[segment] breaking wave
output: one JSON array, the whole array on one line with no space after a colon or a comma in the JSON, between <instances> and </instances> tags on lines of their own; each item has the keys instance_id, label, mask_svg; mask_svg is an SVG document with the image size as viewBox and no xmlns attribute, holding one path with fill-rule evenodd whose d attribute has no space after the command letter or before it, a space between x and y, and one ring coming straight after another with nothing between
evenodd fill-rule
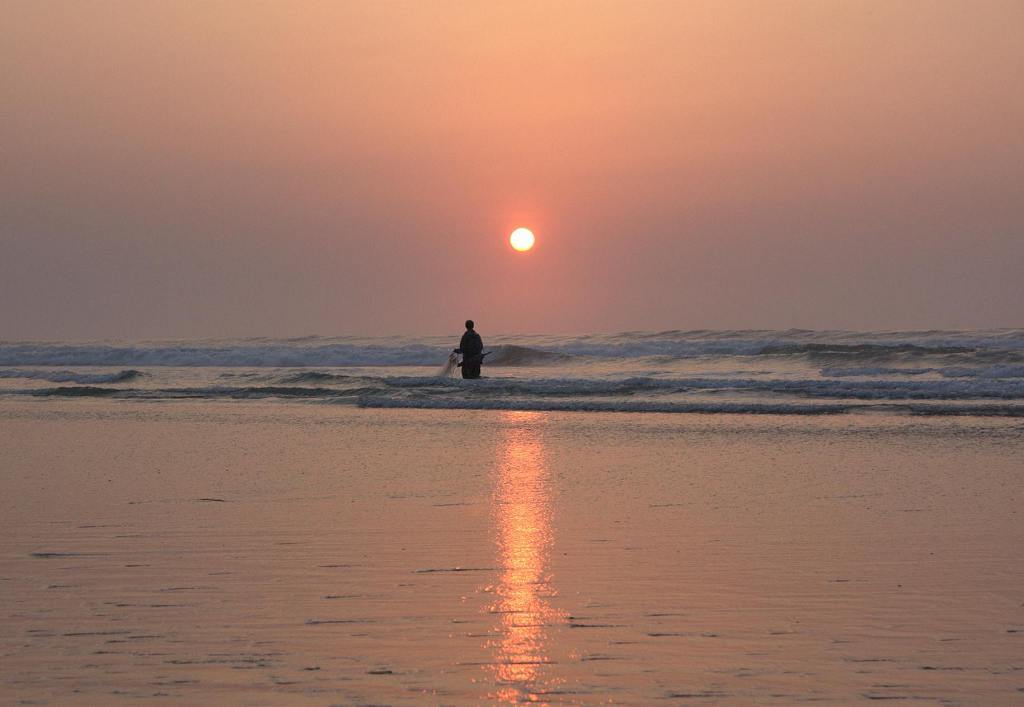
<instances>
[{"instance_id":1,"label":"breaking wave","mask_svg":"<svg viewBox=\"0 0 1024 707\"><path fill-rule=\"evenodd\" d=\"M966 346L931 345L932 346L909 343L873 343L851 344L817 343L800 343L798 344L770 345L764 347L756 353L763 355L785 355L804 354L814 357L834 357L862 359L887 358L902 355L913 355L917 356L972 353L974 348Z\"/></svg>"},{"instance_id":2,"label":"breaking wave","mask_svg":"<svg viewBox=\"0 0 1024 707\"><path fill-rule=\"evenodd\" d=\"M342 374L337 374L321 371L303 371L285 376L281 379L281 382L291 384L300 383L321 383L345 381L350 380L353 376Z\"/></svg>"},{"instance_id":3,"label":"breaking wave","mask_svg":"<svg viewBox=\"0 0 1024 707\"><path fill-rule=\"evenodd\" d=\"M295 387L285 386L201 387L190 388L136 389L113 388L93 386L74 386L13 391L13 394L28 395L38 397L114 397L126 399L248 399L275 398L326 399L357 396L364 393L379 392L374 388L343 390L331 388Z\"/></svg>"},{"instance_id":4,"label":"breaking wave","mask_svg":"<svg viewBox=\"0 0 1024 707\"><path fill-rule=\"evenodd\" d=\"M379 395L379 391L368 388L345 390L316 388L265 386L156 390L130 390L92 386L76 386L24 391L25 394L40 397L155 399L198 399L253 400L272 398L342 403L367 408L385 408L593 412L800 415L834 415L854 413L883 413L929 416L977 416L1024 417L1024 404L988 403L957 404L909 401L893 402L814 402L637 400L543 397L447 397Z\"/></svg>"},{"instance_id":5,"label":"breaking wave","mask_svg":"<svg viewBox=\"0 0 1024 707\"><path fill-rule=\"evenodd\" d=\"M470 382L436 377L385 377L377 379L363 379L385 387L425 391L438 390L483 396L506 395L531 395L573 397L618 396L642 393L673 394L702 392L748 391L752 392L796 395L808 397L872 400L885 399L930 399L953 400L979 398L1024 399L1024 381L1011 383L1001 382L947 380L931 381L872 380L868 381L801 379L669 378L637 377L617 380L572 378L548 379L487 378Z\"/></svg>"},{"instance_id":6,"label":"breaking wave","mask_svg":"<svg viewBox=\"0 0 1024 707\"><path fill-rule=\"evenodd\" d=\"M86 373L71 371L52 371L5 369L0 369L0 378L15 378L43 380L60 383L67 382L87 384L110 383L121 383L135 380L144 376L142 372L133 369L123 370L116 373Z\"/></svg>"},{"instance_id":7,"label":"breaking wave","mask_svg":"<svg viewBox=\"0 0 1024 707\"><path fill-rule=\"evenodd\" d=\"M941 359L943 365L999 364L1024 365L1024 330L998 330L983 332L822 332L798 330L779 331L696 331L632 332L610 335L493 337L486 340L492 353L486 364L497 366L555 365L581 356L596 359L627 359L660 358L672 360L721 356L807 359L833 365L866 365L871 362ZM232 341L124 343L0 343L0 366L255 367L439 366L451 350L453 337L367 339L306 337L286 340L255 339Z\"/></svg>"},{"instance_id":8,"label":"breaking wave","mask_svg":"<svg viewBox=\"0 0 1024 707\"><path fill-rule=\"evenodd\" d=\"M490 355L486 360L488 366L494 365L499 366L517 366L540 365L562 361L572 358L571 354L554 351L550 351L529 347L506 344L493 347Z\"/></svg>"},{"instance_id":9,"label":"breaking wave","mask_svg":"<svg viewBox=\"0 0 1024 707\"><path fill-rule=\"evenodd\" d=\"M433 365L444 358L439 347L420 344L395 345L351 344L317 344L280 342L271 344L229 344L185 345L169 343L143 346L107 344L0 344L0 366L123 366L166 367L290 367L323 366L330 367L367 366Z\"/></svg>"},{"instance_id":10,"label":"breaking wave","mask_svg":"<svg viewBox=\"0 0 1024 707\"><path fill-rule=\"evenodd\" d=\"M1018 365L996 365L984 367L972 367L960 366L919 368L899 367L828 367L821 369L820 373L824 377L836 378L841 377L917 376L932 373L945 378L982 378L993 379L1024 378L1024 366Z\"/></svg>"},{"instance_id":11,"label":"breaking wave","mask_svg":"<svg viewBox=\"0 0 1024 707\"><path fill-rule=\"evenodd\" d=\"M435 373L451 353L452 337L246 339L229 341L45 343L0 341L0 397L109 398L120 400L287 400L305 403L417 408L559 410L643 412L787 414L834 414L875 411L928 415L1023 415L1024 405L1024 330L901 332L691 331L631 332L609 335L488 337L485 378L469 381Z\"/></svg>"},{"instance_id":12,"label":"breaking wave","mask_svg":"<svg viewBox=\"0 0 1024 707\"><path fill-rule=\"evenodd\" d=\"M977 416L1024 417L1024 405L959 405L904 404L900 405L749 403L703 403L628 401L522 401L500 400L398 400L390 398L360 398L359 407L374 408L452 409L485 410L520 410L533 411L719 414L808 415L832 415L875 412L898 413L922 416Z\"/></svg>"},{"instance_id":13,"label":"breaking wave","mask_svg":"<svg viewBox=\"0 0 1024 707\"><path fill-rule=\"evenodd\" d=\"M163 367L308 367L432 366L444 361L451 348L418 344L401 345L357 344L290 345L226 345L192 346L44 345L0 344L0 366L120 366L125 365ZM511 366L540 365L572 358L567 353L509 344L500 344L489 348L491 353L487 360L488 366Z\"/></svg>"},{"instance_id":14,"label":"breaking wave","mask_svg":"<svg viewBox=\"0 0 1024 707\"><path fill-rule=\"evenodd\" d=\"M997 365L983 368L971 367L949 367L938 370L939 374L945 377L952 378L1024 378L1024 365Z\"/></svg>"},{"instance_id":15,"label":"breaking wave","mask_svg":"<svg viewBox=\"0 0 1024 707\"><path fill-rule=\"evenodd\" d=\"M39 395L118 395L124 397L250 398L255 397L325 398L373 395L402 399L447 397L479 401L487 399L578 399L616 397L738 393L838 400L1024 400L1024 380L1014 381L980 379L954 380L759 379L753 378L672 378L636 377L621 379L554 378L488 378L471 381L433 376L362 376L329 374L312 371L292 375L278 383L263 385L148 388L65 387L6 392Z\"/></svg>"}]
</instances>

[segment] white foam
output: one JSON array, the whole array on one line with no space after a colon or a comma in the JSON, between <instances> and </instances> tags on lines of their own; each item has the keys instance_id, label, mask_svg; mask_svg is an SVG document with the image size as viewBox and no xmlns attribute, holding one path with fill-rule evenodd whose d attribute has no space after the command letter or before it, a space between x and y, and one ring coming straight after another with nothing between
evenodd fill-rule
<instances>
[{"instance_id":1,"label":"white foam","mask_svg":"<svg viewBox=\"0 0 1024 707\"><path fill-rule=\"evenodd\" d=\"M445 363L438 372L438 377L443 378L450 378L454 376L458 363L458 354L454 353L450 353Z\"/></svg>"},{"instance_id":2,"label":"white foam","mask_svg":"<svg viewBox=\"0 0 1024 707\"><path fill-rule=\"evenodd\" d=\"M973 358L980 357L978 363L1024 365L1024 330L1001 330L986 332L818 332L786 331L658 332L584 336L503 336L487 339L493 353L486 365L555 365L573 357L601 359L632 359L656 357L679 359L726 356L739 357L810 357L850 363L905 357L955 357L947 365L974 365ZM232 341L128 343L0 343L0 366L171 366L180 367L433 366L447 354L454 340L439 337L371 339L307 337L287 340L264 339Z\"/></svg>"},{"instance_id":3,"label":"white foam","mask_svg":"<svg viewBox=\"0 0 1024 707\"><path fill-rule=\"evenodd\" d=\"M783 403L681 403L636 401L498 400L405 399L362 397L357 401L360 407L377 408L500 410L516 410L562 412L609 412L687 414L751 414L774 415L833 415L857 412L877 412L926 416L979 416L1024 417L1024 405L994 404L990 405L882 404L805 404Z\"/></svg>"}]
</instances>

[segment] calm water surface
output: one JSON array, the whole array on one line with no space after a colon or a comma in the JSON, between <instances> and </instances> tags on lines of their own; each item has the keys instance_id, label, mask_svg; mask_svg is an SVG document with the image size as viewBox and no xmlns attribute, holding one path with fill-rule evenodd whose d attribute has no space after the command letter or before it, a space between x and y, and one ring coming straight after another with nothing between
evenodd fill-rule
<instances>
[{"instance_id":1,"label":"calm water surface","mask_svg":"<svg viewBox=\"0 0 1024 707\"><path fill-rule=\"evenodd\" d=\"M5 701L106 704L117 702L323 704L577 702L775 702L913 699L945 704L1014 704L1024 688L1024 562L1020 499L1024 429L1017 420L883 416L793 417L484 411L374 410L294 403L41 400L0 405L3 472L0 529L0 652L4 663L0 693Z\"/></svg>"}]
</instances>

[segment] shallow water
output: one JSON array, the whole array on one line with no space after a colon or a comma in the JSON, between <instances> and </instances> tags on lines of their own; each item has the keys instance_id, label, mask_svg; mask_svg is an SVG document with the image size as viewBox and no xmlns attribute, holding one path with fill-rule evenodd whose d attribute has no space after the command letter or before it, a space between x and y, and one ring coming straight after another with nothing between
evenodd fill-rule
<instances>
[{"instance_id":1,"label":"shallow water","mask_svg":"<svg viewBox=\"0 0 1024 707\"><path fill-rule=\"evenodd\" d=\"M485 360L483 379L464 381L443 365L459 336L360 338L355 337L133 342L0 342L0 399L34 397L170 400L175 399L233 400L288 399L311 403L379 408L401 408L651 412L697 414L795 414L898 413L919 416L970 416L1024 417L1024 329L982 331L866 332L820 331L672 331L573 336L484 336L489 355Z\"/></svg>"},{"instance_id":2,"label":"shallow water","mask_svg":"<svg viewBox=\"0 0 1024 707\"><path fill-rule=\"evenodd\" d=\"M1024 425L1015 419L866 416L820 417L360 409L275 402L44 400L6 400L0 407L0 617L0 701L333 704L540 702L775 702L912 699L945 704L1012 704L1024 691L1024 527L1020 514Z\"/></svg>"}]
</instances>

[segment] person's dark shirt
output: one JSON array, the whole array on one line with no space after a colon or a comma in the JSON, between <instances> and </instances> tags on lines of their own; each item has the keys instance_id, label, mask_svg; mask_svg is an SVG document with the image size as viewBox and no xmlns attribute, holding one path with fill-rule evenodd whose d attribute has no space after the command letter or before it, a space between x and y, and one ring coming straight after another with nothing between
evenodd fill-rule
<instances>
[{"instance_id":1,"label":"person's dark shirt","mask_svg":"<svg viewBox=\"0 0 1024 707\"><path fill-rule=\"evenodd\" d=\"M459 348L456 353L462 353L465 359L471 359L480 355L483 350L483 345L481 337L473 330L467 330L463 335L461 339Z\"/></svg>"}]
</instances>

